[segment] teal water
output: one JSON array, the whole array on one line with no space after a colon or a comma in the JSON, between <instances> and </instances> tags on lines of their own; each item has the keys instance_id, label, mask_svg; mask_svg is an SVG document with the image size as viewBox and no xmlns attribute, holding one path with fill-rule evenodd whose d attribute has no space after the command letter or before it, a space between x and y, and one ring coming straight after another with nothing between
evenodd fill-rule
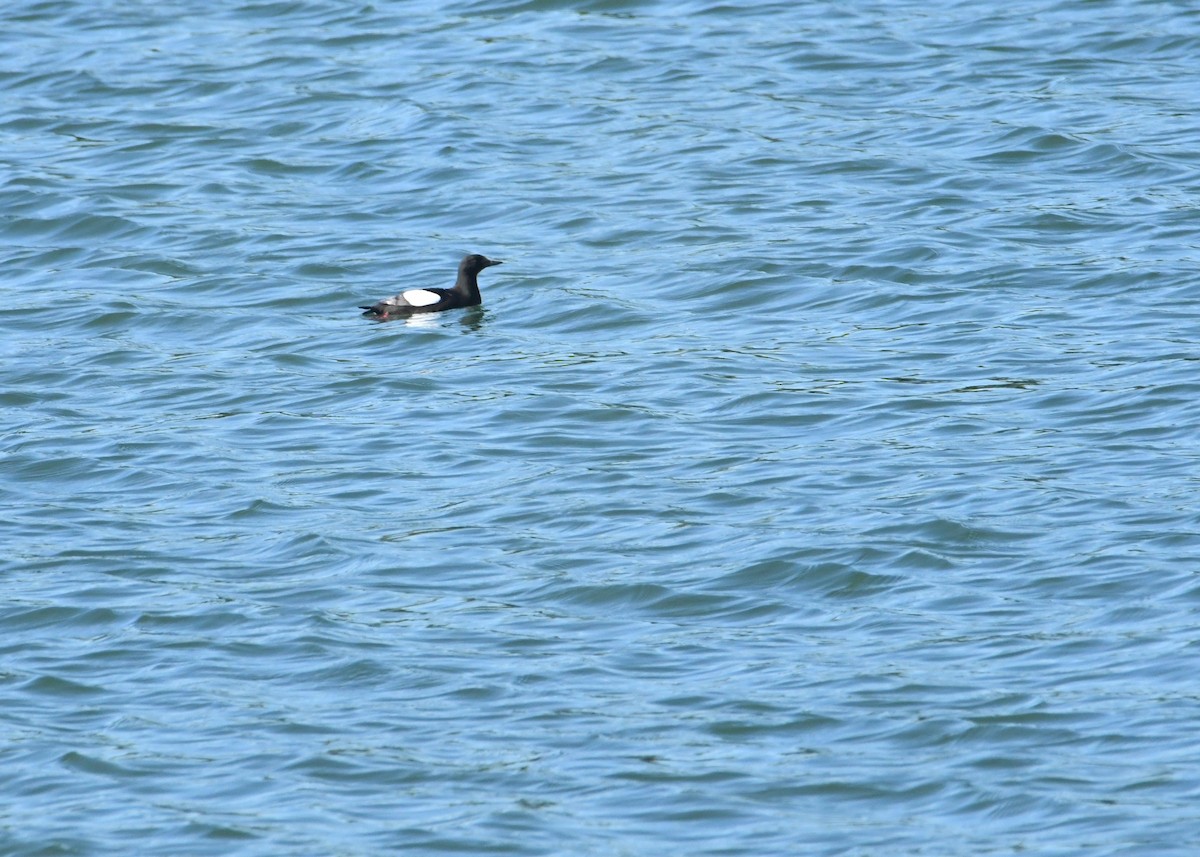
<instances>
[{"instance_id":1,"label":"teal water","mask_svg":"<svg viewBox=\"0 0 1200 857\"><path fill-rule=\"evenodd\" d=\"M147 3L53 1L8 3L0 33L0 570L0 855L830 855L1194 855L1200 847L1200 778L1193 732L1200 707L1200 457L1199 453L1200 15L1187 5L1125 1L754 3L523 0ZM381 325L360 318L357 306L409 287L447 286L466 251L506 260L482 276L483 308Z\"/></svg>"}]
</instances>

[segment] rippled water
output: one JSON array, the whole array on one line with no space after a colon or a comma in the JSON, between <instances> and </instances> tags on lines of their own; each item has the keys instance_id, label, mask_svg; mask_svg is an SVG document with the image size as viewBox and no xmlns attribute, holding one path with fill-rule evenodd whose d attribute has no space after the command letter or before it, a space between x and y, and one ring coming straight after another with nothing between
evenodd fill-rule
<instances>
[{"instance_id":1,"label":"rippled water","mask_svg":"<svg viewBox=\"0 0 1200 857\"><path fill-rule=\"evenodd\" d=\"M1052 0L982 3L451 2L44 2L8 3L0 36L0 322L4 605L0 611L0 854L349 855L415 853L631 855L1193 855L1200 843L1196 742L1200 527L1197 237L1200 233L1200 14L1183 4ZM472 250L507 261L483 274L484 308L377 325L355 307L411 286L450 286L459 256Z\"/></svg>"}]
</instances>

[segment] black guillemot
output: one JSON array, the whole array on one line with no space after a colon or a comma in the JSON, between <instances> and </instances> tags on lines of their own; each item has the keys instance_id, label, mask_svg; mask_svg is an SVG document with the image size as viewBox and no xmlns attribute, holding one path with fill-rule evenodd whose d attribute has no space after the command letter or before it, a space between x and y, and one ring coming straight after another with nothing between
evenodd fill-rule
<instances>
[{"instance_id":1,"label":"black guillemot","mask_svg":"<svg viewBox=\"0 0 1200 857\"><path fill-rule=\"evenodd\" d=\"M406 317L418 313L438 312L452 309L479 305L482 301L477 279L478 274L487 267L502 264L501 260L492 260L478 254L464 256L459 266L457 280L451 289L435 288L406 290L395 296L381 300L373 305L359 307L364 310L363 316L380 320L386 320L392 317Z\"/></svg>"}]
</instances>

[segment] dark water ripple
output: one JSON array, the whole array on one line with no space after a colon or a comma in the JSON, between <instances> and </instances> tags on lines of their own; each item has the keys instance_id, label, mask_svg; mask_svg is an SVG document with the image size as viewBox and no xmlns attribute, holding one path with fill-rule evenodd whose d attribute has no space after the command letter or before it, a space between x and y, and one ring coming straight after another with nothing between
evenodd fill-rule
<instances>
[{"instance_id":1,"label":"dark water ripple","mask_svg":"<svg viewBox=\"0 0 1200 857\"><path fill-rule=\"evenodd\" d=\"M60 1L14 4L0 33L0 361L0 531L3 535L0 853L7 854L818 854L1192 855L1200 836L1193 744L1200 477L1196 454L1198 110L1194 73L1200 15L1185 7L1124 2L757 4L623 0L349 4L223 0L205 7ZM441 284L466 250L507 260L484 275L485 307L406 323L368 324L354 307L410 284Z\"/></svg>"}]
</instances>

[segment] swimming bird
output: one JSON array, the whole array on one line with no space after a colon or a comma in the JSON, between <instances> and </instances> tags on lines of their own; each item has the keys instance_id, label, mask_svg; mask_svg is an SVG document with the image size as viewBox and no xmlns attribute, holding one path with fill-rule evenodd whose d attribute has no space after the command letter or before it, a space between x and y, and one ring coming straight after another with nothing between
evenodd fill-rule
<instances>
[{"instance_id":1,"label":"swimming bird","mask_svg":"<svg viewBox=\"0 0 1200 857\"><path fill-rule=\"evenodd\" d=\"M406 317L418 313L438 312L452 309L479 305L482 301L477 279L478 274L487 267L502 264L502 260L492 260L478 254L471 254L464 257L459 266L455 285L449 289L437 288L405 290L396 296L384 299L370 306L362 306L364 317L386 320L392 317Z\"/></svg>"}]
</instances>

